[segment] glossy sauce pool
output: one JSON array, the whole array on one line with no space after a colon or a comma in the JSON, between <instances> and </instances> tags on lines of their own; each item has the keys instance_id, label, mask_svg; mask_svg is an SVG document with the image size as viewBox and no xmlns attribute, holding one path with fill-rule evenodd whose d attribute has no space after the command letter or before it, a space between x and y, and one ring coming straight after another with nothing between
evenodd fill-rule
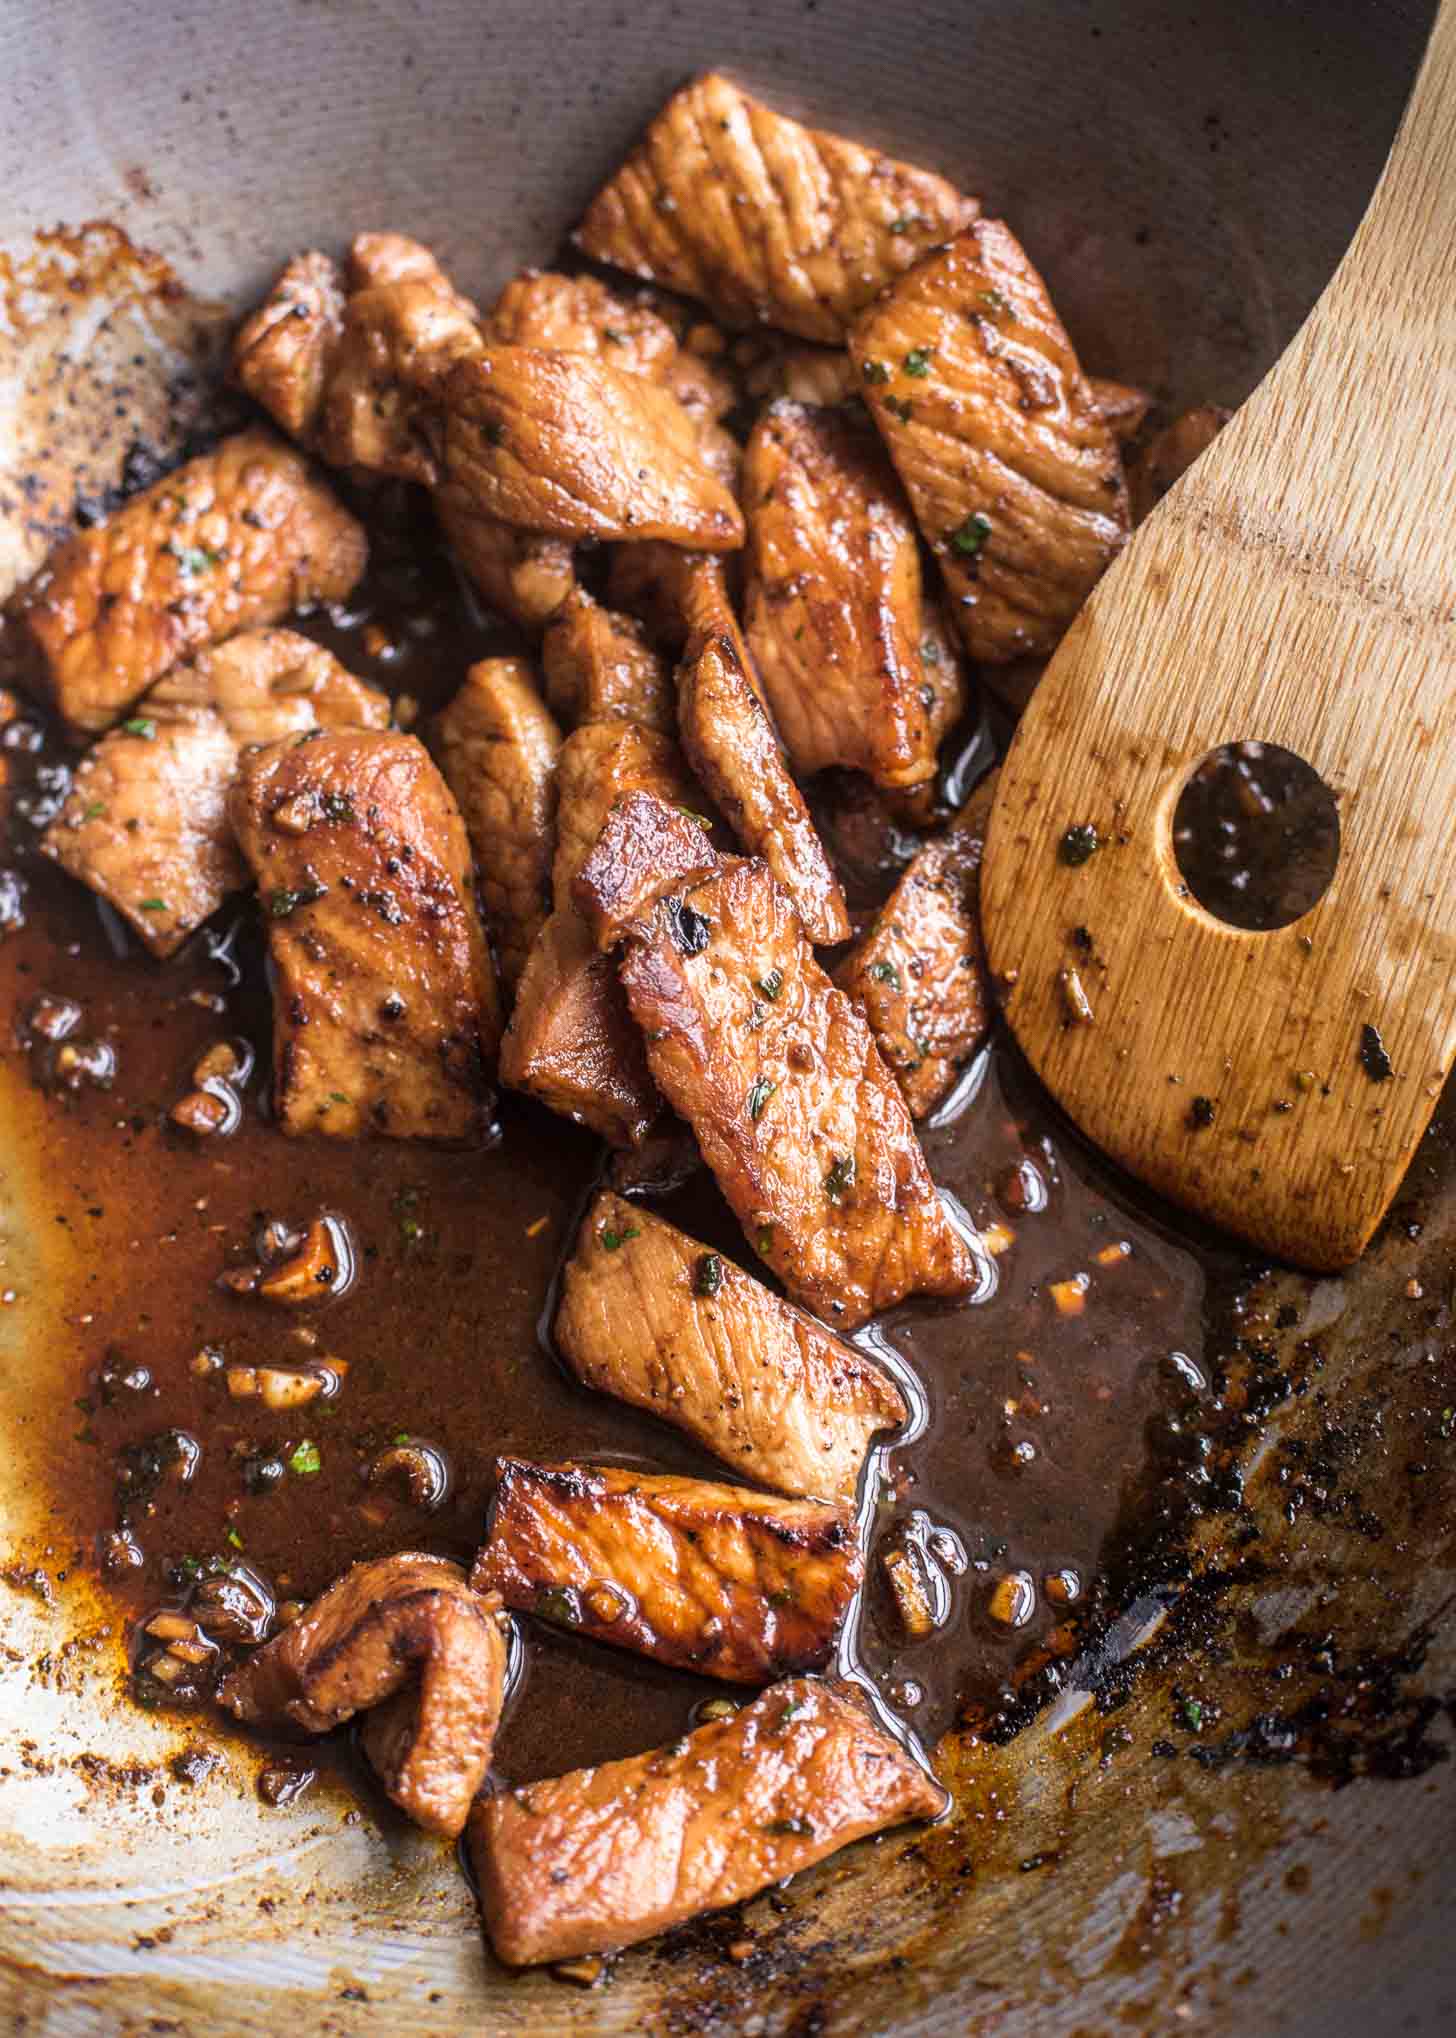
<instances>
[{"instance_id":1,"label":"glossy sauce pool","mask_svg":"<svg viewBox=\"0 0 1456 2038\"><path fill-rule=\"evenodd\" d=\"M262 940L248 901L235 902L170 965L154 965L73 885L28 850L66 760L28 719L6 732L13 864L25 879L25 921L0 942L7 1120L30 1227L63 1229L72 1245L55 1288L18 1299L24 1337L58 1332L52 1398L34 1410L59 1538L101 1564L129 1619L181 1596L210 1565L247 1565L282 1599L309 1599L352 1560L417 1546L469 1559L482 1534L496 1455L593 1458L724 1478L726 1470L666 1427L570 1382L549 1351L549 1290L603 1156L590 1136L507 1093L497 1145L469 1155L404 1144L284 1141L268 1121L269 1010ZM968 1305L905 1305L858 1338L902 1377L915 1410L909 1434L874 1454L863 1498L870 1579L844 1643L844 1664L873 1679L890 1711L928 1747L965 1706L983 1717L1011 1697L1019 1674L1097 1597L1109 1538L1161 1462L1147 1439L1173 1408L1195 1412L1208 1374L1209 1326L1241 1271L1232 1257L1179 1240L1080 1145L998 1036L923 1133L932 1172L975 1232L982 1280ZM525 1620L522 1670L497 1748L496 1769L515 1782L636 1751L680 1734L697 1704L724 1689ZM306 621L352 668L431 710L447 699L471 659L499 645L406 516L379 539L369 585L347 615ZM324 1211L345 1220L358 1254L349 1292L305 1313L285 1310L218 1285L265 1216L300 1225ZM236 1132L209 1142L179 1132L167 1119L201 1053L222 1038L251 1042L256 1062ZM77 1040L109 1044L117 1065L109 1088L37 1088L48 1053L29 1028L39 997L78 1002ZM338 1395L288 1417L228 1396L226 1367L329 1358L347 1366ZM944 1618L927 1640L903 1640L876 1553L908 1538L922 1557ZM403 1435L435 1445L451 1470L445 1502L426 1513L398 1485L365 1477L378 1452ZM696 1236L752 1260L708 1176L702 1174L659 1206ZM117 1571L107 1538L124 1521L140 1560Z\"/></svg>"}]
</instances>

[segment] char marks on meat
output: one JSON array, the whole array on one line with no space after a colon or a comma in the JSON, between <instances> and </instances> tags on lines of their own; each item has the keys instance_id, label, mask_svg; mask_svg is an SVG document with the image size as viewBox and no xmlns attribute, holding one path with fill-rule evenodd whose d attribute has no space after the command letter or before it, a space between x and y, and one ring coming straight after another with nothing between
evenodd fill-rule
<instances>
[{"instance_id":1,"label":"char marks on meat","mask_svg":"<svg viewBox=\"0 0 1456 2038\"><path fill-rule=\"evenodd\" d=\"M493 658L476 663L436 726L441 768L462 814L473 850L481 900L507 987L515 986L550 910L550 875L556 835L556 773L562 738L535 685L530 666L519 658Z\"/></svg>"},{"instance_id":2,"label":"char marks on meat","mask_svg":"<svg viewBox=\"0 0 1456 2038\"><path fill-rule=\"evenodd\" d=\"M869 930L835 971L836 981L854 1000L868 1021L882 1056L895 1073L913 1116L920 1118L932 1110L985 1037L991 1023L991 1002L979 921L980 866L997 776L994 772L984 779L944 833L932 839L912 860Z\"/></svg>"},{"instance_id":3,"label":"char marks on meat","mask_svg":"<svg viewBox=\"0 0 1456 2038\"><path fill-rule=\"evenodd\" d=\"M743 518L731 493L703 462L694 421L671 394L642 377L616 369L598 356L497 345L474 358L459 361L442 384L436 427L444 493L476 513L568 539L663 539L708 550L733 550L743 544Z\"/></svg>"},{"instance_id":4,"label":"char marks on meat","mask_svg":"<svg viewBox=\"0 0 1456 2038\"><path fill-rule=\"evenodd\" d=\"M350 1137L368 1133L476 1142L487 1135L492 1098L482 1065L499 1037L498 992L474 893L470 849L464 823L437 768L416 738L392 732L326 732L257 749L247 755L228 801L232 825L259 887L275 973L274 1108L284 1132Z\"/></svg>"},{"instance_id":5,"label":"char marks on meat","mask_svg":"<svg viewBox=\"0 0 1456 2038\"><path fill-rule=\"evenodd\" d=\"M1004 223L982 219L919 264L861 317L849 340L868 402L952 595L958 630L970 657L994 663L1049 654L1129 532L1128 500L1116 438L1094 399L1041 279Z\"/></svg>"},{"instance_id":6,"label":"char marks on meat","mask_svg":"<svg viewBox=\"0 0 1456 2038\"><path fill-rule=\"evenodd\" d=\"M364 1748L390 1797L423 1829L452 1838L460 1833L486 1772L502 1702L506 1654L499 1599L476 1593L459 1565L438 1557L408 1552L351 1567L288 1628L258 1649L219 1688L219 1703L242 1722L269 1729L320 1735L365 1712Z\"/></svg>"},{"instance_id":7,"label":"char marks on meat","mask_svg":"<svg viewBox=\"0 0 1456 2038\"><path fill-rule=\"evenodd\" d=\"M391 714L388 698L350 675L327 650L289 630L271 629L244 633L175 667L146 694L126 723L106 733L82 758L61 812L45 831L41 849L116 908L155 956L169 956L249 877L227 818L227 797L243 745L271 742L318 727L385 727Z\"/></svg>"},{"instance_id":8,"label":"char marks on meat","mask_svg":"<svg viewBox=\"0 0 1456 2038\"><path fill-rule=\"evenodd\" d=\"M913 1819L934 1818L945 1808L945 1792L872 1719L853 1686L806 1677L777 1685L728 1718L713 1721L666 1748L597 1767L579 1770L481 1800L472 1814L468 1838L486 1930L498 1958L514 1966L561 1959L637 1943L703 1912L744 1901L860 1838Z\"/></svg>"},{"instance_id":9,"label":"char marks on meat","mask_svg":"<svg viewBox=\"0 0 1456 2038\"><path fill-rule=\"evenodd\" d=\"M942 179L840 137L803 126L753 99L719 74L691 81L668 101L626 161L592 201L575 238L588 255L708 304L716 318L734 326L772 325L814 341L840 342L856 313L923 252L968 224L979 208Z\"/></svg>"},{"instance_id":10,"label":"char marks on meat","mask_svg":"<svg viewBox=\"0 0 1456 2038\"><path fill-rule=\"evenodd\" d=\"M802 1311L783 1301L725 1257L611 1191L601 1190L585 1217L564 1274L554 1330L557 1347L584 1384L648 1410L683 1429L742 1475L787 1494L853 1501L864 1457L875 1434L905 1421L906 1405L897 1387L869 1361Z\"/></svg>"},{"instance_id":11,"label":"char marks on meat","mask_svg":"<svg viewBox=\"0 0 1456 2038\"><path fill-rule=\"evenodd\" d=\"M860 770L883 787L902 790L931 780L936 769L935 680L951 680L955 662L943 674L939 645L926 660L925 602L917 533L899 481L867 419L780 401L763 413L750 438L745 467L749 537L745 615L749 643L771 708L798 775L807 777L835 764Z\"/></svg>"},{"instance_id":12,"label":"char marks on meat","mask_svg":"<svg viewBox=\"0 0 1456 2038\"><path fill-rule=\"evenodd\" d=\"M960 1296L973 1284L972 1262L930 1178L903 1098L860 1013L819 968L791 901L760 861L735 860L711 877L662 900L633 928L620 966L632 1013L643 1032L649 1065L660 1091L688 1124L748 1239L798 1302L847 1329L911 1293Z\"/></svg>"},{"instance_id":13,"label":"char marks on meat","mask_svg":"<svg viewBox=\"0 0 1456 2038\"><path fill-rule=\"evenodd\" d=\"M847 1504L783 1498L707 1481L592 1465L541 1465L503 1458L487 1543L477 1556L471 1581L481 1592L499 1592L508 1607L540 1615L583 1635L726 1681L752 1684L825 1664L863 1574L852 1508Z\"/></svg>"},{"instance_id":14,"label":"char marks on meat","mask_svg":"<svg viewBox=\"0 0 1456 2038\"><path fill-rule=\"evenodd\" d=\"M97 734L116 720L175 662L215 641L279 621L293 609L347 597L364 571L368 550L363 530L297 453L265 429L252 429L230 437L134 497L106 521L65 541L6 605L7 660L18 682L48 695L73 735Z\"/></svg>"}]
</instances>

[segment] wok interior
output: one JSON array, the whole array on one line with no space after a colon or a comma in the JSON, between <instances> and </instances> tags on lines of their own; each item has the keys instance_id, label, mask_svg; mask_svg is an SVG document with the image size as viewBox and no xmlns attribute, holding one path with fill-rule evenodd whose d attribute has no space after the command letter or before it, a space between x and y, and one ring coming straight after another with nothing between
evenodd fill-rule
<instances>
[{"instance_id":1,"label":"wok interior","mask_svg":"<svg viewBox=\"0 0 1456 2038\"><path fill-rule=\"evenodd\" d=\"M387 222L433 245L466 288L487 293L524 260L545 259L582 201L675 82L712 62L784 106L938 168L1010 218L1043 268L1088 368L1147 383L1170 402L1240 399L1290 334L1335 263L1373 183L1413 70L1427 11L1420 7L1226 8L1195 20L1158 5L963 7L650 8L618 23L585 8L521 6L492 8L189 7L179 21L101 4L34 19L0 85L10 226L110 217L172 261L190 285L244 301L289 251ZM1434 1934L1436 1892L1412 1884L1440 1815L1426 1777L1404 1794L1313 1792L1276 1767L1183 1776L1175 1803L1157 1766L1101 1767L1109 1723L1156 1738L1178 1657L1115 1713L1058 1707L1004 1750L984 1751L966 1785L976 1872L946 1878L947 1841L892 1839L819 1877L820 1901L762 1966L634 1958L605 1992L579 1998L543 1976L512 1983L486 1968L452 1867L402 1831L340 1830L337 1811L261 1814L226 1767L149 1814L102 1774L77 1799L21 1756L5 1873L23 1895L6 1934L17 2002L56 2001L57 2029L106 2029L143 2007L180 2016L189 2031L273 2028L281 2014L316 2029L338 2014L353 2028L705 2028L783 2028L906 2029L1070 2030L1169 2017L1182 1989L1207 2030L1285 2018L1284 2029L1336 2031L1397 2012L1434 2017L1452 1955ZM1326 1389L1410 1398L1386 1324L1410 1280L1436 1292L1449 1223L1445 1134L1439 1122L1418 1166L1424 1237L1388 1239L1345 1287L1327 1332ZM103 1684L45 1684L16 1669L13 1739L164 1761L187 1737L115 1712ZM1349 1585L1360 1543L1301 1520L1288 1548L1302 1591L1342 1582L1341 1623L1393 1648L1433 1602L1389 1602L1390 1549ZM1241 1644L1298 1611L1265 1605L1277 1578L1207 1617ZM13 1629L26 1661L59 1639L45 1610L22 1602ZM1336 1300L1288 1282L1291 1345ZM1381 1943L1365 1954L1351 1920L1390 1912ZM8 1396L15 1406L41 1355L16 1353ZM10 1226L24 1237L26 1184L10 1180ZM1309 1889L1282 1880L1293 1869L1321 1851ZM14 1493L16 1529L33 1516L35 1493Z\"/></svg>"}]
</instances>

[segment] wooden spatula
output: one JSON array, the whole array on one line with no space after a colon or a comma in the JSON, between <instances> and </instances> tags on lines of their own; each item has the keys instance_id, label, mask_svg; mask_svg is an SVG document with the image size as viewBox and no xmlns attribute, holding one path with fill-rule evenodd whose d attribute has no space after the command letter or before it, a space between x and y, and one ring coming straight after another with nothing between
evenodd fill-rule
<instances>
[{"instance_id":1,"label":"wooden spatula","mask_svg":"<svg viewBox=\"0 0 1456 2038\"><path fill-rule=\"evenodd\" d=\"M1004 766L986 848L981 892L988 959L1013 1030L1035 1069L1075 1122L1106 1152L1156 1190L1274 1254L1322 1270L1357 1257L1396 1191L1456 1056L1456 0L1445 0L1382 183L1346 257L1295 342L1206 454L1164 500L1093 595L1039 683ZM1213 748L1248 738L1285 746L1309 763L1338 798L1341 854L1325 896L1291 926L1252 934L1215 918L1182 890L1170 832L1175 803L1194 769ZM1082 862L1067 861L1066 831L1090 826L1101 845Z\"/></svg>"}]
</instances>

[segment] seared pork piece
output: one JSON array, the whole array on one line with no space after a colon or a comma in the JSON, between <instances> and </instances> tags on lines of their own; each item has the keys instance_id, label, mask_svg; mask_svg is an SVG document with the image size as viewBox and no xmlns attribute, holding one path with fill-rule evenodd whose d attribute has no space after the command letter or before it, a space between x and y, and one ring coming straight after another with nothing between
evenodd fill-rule
<instances>
[{"instance_id":1,"label":"seared pork piece","mask_svg":"<svg viewBox=\"0 0 1456 2038\"><path fill-rule=\"evenodd\" d=\"M790 345L766 335L762 342L750 338L739 343L741 349L748 350L744 358L744 382L749 394L767 403L786 399L804 405L836 407L860 396L860 375L845 350L811 345Z\"/></svg>"},{"instance_id":2,"label":"seared pork piece","mask_svg":"<svg viewBox=\"0 0 1456 2038\"><path fill-rule=\"evenodd\" d=\"M555 1325L556 1346L583 1383L673 1422L746 1477L785 1493L851 1502L872 1436L905 1421L907 1410L898 1388L855 1350L721 1256L635 1204L604 1189L594 1198L565 1271Z\"/></svg>"},{"instance_id":3,"label":"seared pork piece","mask_svg":"<svg viewBox=\"0 0 1456 2038\"><path fill-rule=\"evenodd\" d=\"M486 319L486 336L492 344L515 345L597 355L622 371L665 382L677 356L679 343L671 326L643 301L630 302L596 278L528 270L509 282Z\"/></svg>"},{"instance_id":4,"label":"seared pork piece","mask_svg":"<svg viewBox=\"0 0 1456 2038\"><path fill-rule=\"evenodd\" d=\"M761 1683L791 1671L820 1667L826 1661L863 1573L850 1506L774 1497L734 1486L594 1465L541 1465L501 1459L489 1539L476 1558L471 1580L478 1592L499 1592L508 1606L543 1616L578 1633L731 1682Z\"/></svg>"},{"instance_id":5,"label":"seared pork piece","mask_svg":"<svg viewBox=\"0 0 1456 2038\"><path fill-rule=\"evenodd\" d=\"M234 831L258 884L274 969L274 1110L285 1133L356 1137L366 1133L477 1142L487 1134L491 1097L482 1064L499 1039L498 992L474 895L468 834L444 781L419 740L394 732L323 732L256 749L245 756L227 804Z\"/></svg>"},{"instance_id":6,"label":"seared pork piece","mask_svg":"<svg viewBox=\"0 0 1456 2038\"><path fill-rule=\"evenodd\" d=\"M473 359L460 360L444 381L436 430L445 493L477 512L526 528L572 539L660 538L708 550L732 550L743 543L743 520L731 493L702 462L694 422L672 395L640 376L623 372L590 355L496 345Z\"/></svg>"},{"instance_id":7,"label":"seared pork piece","mask_svg":"<svg viewBox=\"0 0 1456 2038\"><path fill-rule=\"evenodd\" d=\"M452 1837L459 1834L487 1769L502 1702L506 1647L499 1599L475 1593L460 1566L438 1557L408 1552L352 1567L315 1601L302 1617L254 1652L218 1689L219 1703L240 1721L267 1729L322 1734L377 1706L364 1731L365 1748L390 1797L424 1830Z\"/></svg>"},{"instance_id":8,"label":"seared pork piece","mask_svg":"<svg viewBox=\"0 0 1456 2038\"><path fill-rule=\"evenodd\" d=\"M836 981L866 1016L883 1059L895 1073L913 1116L920 1119L933 1109L990 1030L991 1002L979 922L980 866L997 774L985 777L950 826L916 855L867 933L835 971Z\"/></svg>"},{"instance_id":9,"label":"seared pork piece","mask_svg":"<svg viewBox=\"0 0 1456 2038\"><path fill-rule=\"evenodd\" d=\"M699 1172L703 1163L690 1129L666 1113L636 1148L612 1155L607 1177L614 1189L624 1195L666 1196L674 1192Z\"/></svg>"},{"instance_id":10,"label":"seared pork piece","mask_svg":"<svg viewBox=\"0 0 1456 2038\"><path fill-rule=\"evenodd\" d=\"M660 657L647 642L642 625L636 619L599 606L585 590L577 587L567 598L549 623L540 650L548 698L554 711L570 726L623 719L665 733L676 730L676 704L668 674Z\"/></svg>"},{"instance_id":11,"label":"seared pork piece","mask_svg":"<svg viewBox=\"0 0 1456 2038\"><path fill-rule=\"evenodd\" d=\"M452 364L479 353L482 344L473 306L457 295L441 272L437 279L406 280L358 290L347 301L341 340L320 413L319 451L332 464L432 485L437 477L434 457L427 439L427 420Z\"/></svg>"},{"instance_id":12,"label":"seared pork piece","mask_svg":"<svg viewBox=\"0 0 1456 2038\"><path fill-rule=\"evenodd\" d=\"M515 986L549 912L551 865L555 847L556 773L562 738L535 685L530 666L522 659L496 658L478 662L436 724L441 768L466 825L474 857L482 903L507 987Z\"/></svg>"},{"instance_id":13,"label":"seared pork piece","mask_svg":"<svg viewBox=\"0 0 1456 2038\"><path fill-rule=\"evenodd\" d=\"M590 1128L616 1148L635 1147L645 1136L661 1112L661 1102L649 1072L642 1041L632 1020L610 956L596 953L589 930L573 906L552 913L527 960L500 1053L500 1079L510 1087L530 1093L554 1111Z\"/></svg>"},{"instance_id":14,"label":"seared pork piece","mask_svg":"<svg viewBox=\"0 0 1456 2038\"><path fill-rule=\"evenodd\" d=\"M730 636L712 633L692 641L678 675L679 719L683 748L696 775L745 848L760 855L792 901L811 940L828 945L845 939L851 929L842 893L798 788L784 766L771 724Z\"/></svg>"},{"instance_id":15,"label":"seared pork piece","mask_svg":"<svg viewBox=\"0 0 1456 2038\"><path fill-rule=\"evenodd\" d=\"M486 606L527 630L541 630L576 586L572 543L568 540L519 529L474 512L463 499L437 493L434 504L439 525L462 570L478 590Z\"/></svg>"},{"instance_id":16,"label":"seared pork piece","mask_svg":"<svg viewBox=\"0 0 1456 2038\"><path fill-rule=\"evenodd\" d=\"M340 345L345 301L343 284L336 264L324 254L310 251L294 258L283 269L268 296L243 324L234 340L232 373L236 383L268 412L284 431L307 444L312 440Z\"/></svg>"},{"instance_id":17,"label":"seared pork piece","mask_svg":"<svg viewBox=\"0 0 1456 2038\"><path fill-rule=\"evenodd\" d=\"M573 882L592 850L612 809L631 792L647 793L670 806L685 809L700 833L707 822L697 819L703 796L685 769L679 748L668 738L631 722L592 723L575 731L563 746L560 765L557 845L553 873L554 903L562 910L573 905Z\"/></svg>"},{"instance_id":18,"label":"seared pork piece","mask_svg":"<svg viewBox=\"0 0 1456 2038\"><path fill-rule=\"evenodd\" d=\"M1232 412L1209 404L1189 409L1153 437L1133 469L1131 480L1134 522L1141 523L1162 498L1212 442Z\"/></svg>"},{"instance_id":19,"label":"seared pork piece","mask_svg":"<svg viewBox=\"0 0 1456 2038\"><path fill-rule=\"evenodd\" d=\"M228 822L226 803L242 745L274 741L321 726L384 728L391 714L388 698L350 675L329 652L291 631L278 629L246 632L173 668L137 705L137 713L94 744L78 765L65 805L42 837L42 851L116 908L155 956L169 956L249 877Z\"/></svg>"},{"instance_id":20,"label":"seared pork piece","mask_svg":"<svg viewBox=\"0 0 1456 2038\"><path fill-rule=\"evenodd\" d=\"M374 231L357 234L351 244L347 260L346 281L350 294L373 288L403 283L423 283L445 295L458 296L449 278L430 249L418 241L394 231Z\"/></svg>"},{"instance_id":21,"label":"seared pork piece","mask_svg":"<svg viewBox=\"0 0 1456 2038\"><path fill-rule=\"evenodd\" d=\"M863 771L877 783L897 790L921 784L933 777L937 763L929 713L938 696L929 682L923 653L925 605L918 536L899 482L866 418L781 401L763 413L749 440L745 469L749 538L744 619L754 659L796 772L805 777L837 764Z\"/></svg>"},{"instance_id":22,"label":"seared pork piece","mask_svg":"<svg viewBox=\"0 0 1456 2038\"><path fill-rule=\"evenodd\" d=\"M552 1109L587 1125L616 1146L637 1145L660 1111L660 1103L610 958L600 954L573 901L573 882L615 805L633 792L647 792L672 805L690 806L702 800L671 740L631 722L591 723L575 731L562 747L558 772L557 835L553 874L555 910L528 961L500 1059L504 1082L533 1094Z\"/></svg>"},{"instance_id":23,"label":"seared pork piece","mask_svg":"<svg viewBox=\"0 0 1456 2038\"><path fill-rule=\"evenodd\" d=\"M930 1179L904 1100L862 1017L818 966L792 903L761 862L743 860L667 898L632 928L620 969L633 1016L643 1032L649 1066L663 1095L686 1121L747 1237L798 1302L847 1329L913 1292L947 1297L965 1293L974 1278L971 1259Z\"/></svg>"},{"instance_id":24,"label":"seared pork piece","mask_svg":"<svg viewBox=\"0 0 1456 2038\"><path fill-rule=\"evenodd\" d=\"M1149 392L1138 387L1104 378L1088 376L1088 385L1094 404L1108 424L1119 444L1125 446L1134 439L1147 419L1153 400Z\"/></svg>"},{"instance_id":25,"label":"seared pork piece","mask_svg":"<svg viewBox=\"0 0 1456 2038\"><path fill-rule=\"evenodd\" d=\"M621 942L632 922L650 908L663 891L715 870L720 861L710 833L698 815L644 791L633 791L619 799L605 819L594 845L572 879L571 898L585 921L598 948L609 949Z\"/></svg>"},{"instance_id":26,"label":"seared pork piece","mask_svg":"<svg viewBox=\"0 0 1456 2038\"><path fill-rule=\"evenodd\" d=\"M343 599L359 581L367 559L366 535L299 455L265 430L249 430L231 437L139 494L105 522L66 540L7 606L7 660L18 683L48 695L74 737L108 728L170 666L207 643L274 622L305 604Z\"/></svg>"},{"instance_id":27,"label":"seared pork piece","mask_svg":"<svg viewBox=\"0 0 1456 2038\"><path fill-rule=\"evenodd\" d=\"M721 75L709 74L685 86L666 104L630 157L594 199L574 237L586 254L711 305L714 315L731 326L766 324L830 344L841 340L853 316L920 255L973 220L979 208L942 179L831 134L809 129L750 98Z\"/></svg>"},{"instance_id":28,"label":"seared pork piece","mask_svg":"<svg viewBox=\"0 0 1456 2038\"><path fill-rule=\"evenodd\" d=\"M469 1843L486 1930L498 1958L512 1966L559 1960L638 1943L704 1912L743 1902L858 1839L911 1819L934 1819L946 1806L943 1789L876 1725L853 1686L807 1677L777 1685L744 1707L655 1752L573 1772L480 1800L470 1818Z\"/></svg>"},{"instance_id":29,"label":"seared pork piece","mask_svg":"<svg viewBox=\"0 0 1456 2038\"><path fill-rule=\"evenodd\" d=\"M1041 279L1004 223L983 219L924 260L864 315L849 338L863 390L950 590L961 639L972 658L996 663L1049 653L1129 533L1128 501L1116 438L1093 397Z\"/></svg>"},{"instance_id":30,"label":"seared pork piece","mask_svg":"<svg viewBox=\"0 0 1456 2038\"><path fill-rule=\"evenodd\" d=\"M921 618L920 660L930 739L937 754L944 737L955 727L966 711L970 690L955 628L944 592L924 602ZM924 813L929 786L920 786L889 797L908 818Z\"/></svg>"}]
</instances>

